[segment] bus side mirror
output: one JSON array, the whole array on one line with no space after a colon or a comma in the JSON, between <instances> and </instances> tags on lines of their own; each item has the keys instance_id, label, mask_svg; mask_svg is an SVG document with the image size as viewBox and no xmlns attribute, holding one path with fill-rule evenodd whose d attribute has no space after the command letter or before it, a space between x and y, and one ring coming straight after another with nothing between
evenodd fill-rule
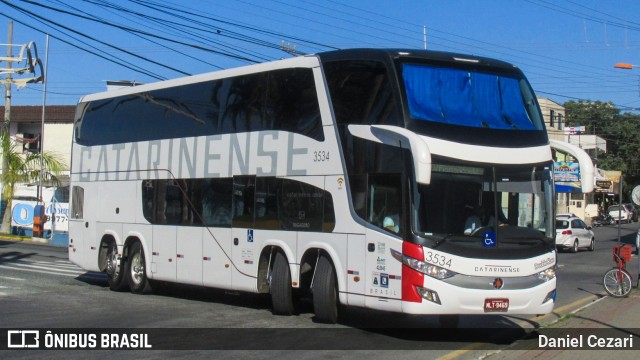
<instances>
[{"instance_id":1,"label":"bus side mirror","mask_svg":"<svg viewBox=\"0 0 640 360\"><path fill-rule=\"evenodd\" d=\"M567 142L550 139L550 145L554 150L569 154L578 160L580 168L580 180L582 192L587 193L593 192L594 188L595 170L591 158L585 151L578 147Z\"/></svg>"}]
</instances>

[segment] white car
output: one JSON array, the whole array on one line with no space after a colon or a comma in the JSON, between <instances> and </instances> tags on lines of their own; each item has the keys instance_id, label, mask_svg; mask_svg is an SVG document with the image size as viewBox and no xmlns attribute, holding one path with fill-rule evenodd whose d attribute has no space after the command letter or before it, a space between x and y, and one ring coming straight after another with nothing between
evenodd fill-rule
<instances>
[{"instance_id":1,"label":"white car","mask_svg":"<svg viewBox=\"0 0 640 360\"><path fill-rule=\"evenodd\" d=\"M579 248L586 248L590 251L595 250L595 239L594 234L589 226L586 225L582 219L574 216L558 216L556 219L556 236L555 241L557 249L570 249L574 253L578 252Z\"/></svg>"},{"instance_id":2,"label":"white car","mask_svg":"<svg viewBox=\"0 0 640 360\"><path fill-rule=\"evenodd\" d=\"M607 210L607 211L612 218L613 218L615 222L626 223L630 223L632 220L632 215L627 209L625 206L615 205L611 205Z\"/></svg>"}]
</instances>

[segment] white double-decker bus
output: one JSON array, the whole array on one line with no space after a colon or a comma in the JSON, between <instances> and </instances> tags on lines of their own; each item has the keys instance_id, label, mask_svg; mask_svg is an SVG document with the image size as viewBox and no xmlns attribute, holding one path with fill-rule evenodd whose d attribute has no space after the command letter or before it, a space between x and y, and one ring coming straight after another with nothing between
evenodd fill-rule
<instances>
[{"instance_id":1,"label":"white double-decker bus","mask_svg":"<svg viewBox=\"0 0 640 360\"><path fill-rule=\"evenodd\" d=\"M188 77L85 96L77 106L72 156L69 258L86 270L106 272L111 289L145 293L159 280L271 295L274 314L293 314L297 297L311 296L317 321L336 322L340 304L409 314L544 314L553 310L556 288L555 270L553 153L535 95L521 71L510 64L485 58L439 52L359 49L334 51ZM567 144L555 144L581 161L584 191L593 185L592 164L581 150Z\"/></svg>"}]
</instances>

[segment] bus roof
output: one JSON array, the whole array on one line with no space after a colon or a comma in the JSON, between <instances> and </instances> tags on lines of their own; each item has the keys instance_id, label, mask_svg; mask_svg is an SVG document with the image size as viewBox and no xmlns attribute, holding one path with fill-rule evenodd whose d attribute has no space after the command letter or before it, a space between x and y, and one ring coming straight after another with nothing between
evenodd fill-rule
<instances>
[{"instance_id":1,"label":"bus roof","mask_svg":"<svg viewBox=\"0 0 640 360\"><path fill-rule=\"evenodd\" d=\"M156 82L86 95L80 98L79 103L125 95L193 83L278 69L293 67L314 67L319 65L318 58L323 61L366 59L385 61L390 61L398 59L416 60L465 65L477 68L489 67L511 72L520 70L512 64L498 60L470 55L446 52L414 49L385 49L357 48L331 51L239 67Z\"/></svg>"},{"instance_id":2,"label":"bus roof","mask_svg":"<svg viewBox=\"0 0 640 360\"><path fill-rule=\"evenodd\" d=\"M357 59L378 59L382 60L386 59L390 60L399 59L417 59L436 62L449 63L465 63L469 65L475 64L476 67L490 67L503 70L512 71L519 68L510 63L494 59L466 54L416 49L380 49L360 48L358 49L351 49L331 51L317 54L323 61L327 61Z\"/></svg>"},{"instance_id":3,"label":"bus roof","mask_svg":"<svg viewBox=\"0 0 640 360\"><path fill-rule=\"evenodd\" d=\"M297 67L309 68L319 66L318 58L314 55L303 56L250 65L232 68L178 78L150 83L91 94L86 95L80 98L79 103L110 98L120 96L167 88L181 85L190 84L243 75L273 70Z\"/></svg>"}]
</instances>

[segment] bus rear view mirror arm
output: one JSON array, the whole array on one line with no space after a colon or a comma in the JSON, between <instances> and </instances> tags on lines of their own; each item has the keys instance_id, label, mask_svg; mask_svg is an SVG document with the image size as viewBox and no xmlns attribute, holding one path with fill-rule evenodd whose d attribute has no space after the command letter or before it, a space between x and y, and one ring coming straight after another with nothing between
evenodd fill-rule
<instances>
[{"instance_id":1,"label":"bus rear view mirror arm","mask_svg":"<svg viewBox=\"0 0 640 360\"><path fill-rule=\"evenodd\" d=\"M586 152L577 146L574 145L567 142L550 139L549 141L552 148L571 155L578 160L580 167L580 178L582 190L583 193L591 193L594 189L594 185L595 171L592 160Z\"/></svg>"},{"instance_id":2,"label":"bus rear view mirror arm","mask_svg":"<svg viewBox=\"0 0 640 360\"><path fill-rule=\"evenodd\" d=\"M352 125L348 125L348 130L353 136L367 140L398 147L409 149L412 155L415 174L417 183L429 185L431 177L431 153L425 141L418 135L411 131L401 127L386 125Z\"/></svg>"}]
</instances>

